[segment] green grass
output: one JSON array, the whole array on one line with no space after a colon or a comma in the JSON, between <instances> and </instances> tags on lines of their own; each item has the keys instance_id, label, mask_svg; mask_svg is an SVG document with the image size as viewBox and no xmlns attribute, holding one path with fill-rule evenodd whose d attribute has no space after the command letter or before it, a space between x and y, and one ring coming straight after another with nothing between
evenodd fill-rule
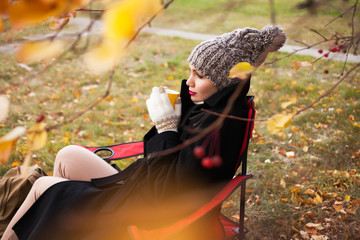
<instances>
[{"instance_id":1,"label":"green grass","mask_svg":"<svg viewBox=\"0 0 360 240\"><path fill-rule=\"evenodd\" d=\"M359 182L360 161L358 152L360 148L360 127L355 124L360 124L360 79L357 75L351 82L349 78L343 82L328 96L324 98L312 108L295 117L290 127L272 136L266 131L266 122L259 121L255 123L255 132L249 148L248 159L248 169L254 176L247 184L246 226L250 229L246 239L301 239L299 231L306 231L306 223L321 223L324 229L318 230L319 234L327 235L332 239L355 239L359 234L358 226L360 222L358 211L352 214L350 210L358 207L356 199L360 199ZM33 161L51 173L56 152L68 144L81 144L87 146L98 146L140 140L152 125L147 113L145 102L153 86L165 85L173 89L179 89L181 79L187 78L189 72L186 60L191 50L200 41L195 41L141 34L131 46L115 71L110 96L78 120L49 132L46 146L33 154ZM0 88L5 90L11 101L10 113L7 119L0 123L0 137L17 126L32 126L39 115L46 114L46 124L51 125L70 118L104 94L109 75L93 75L84 65L80 56L69 54L46 72L29 82L23 82L29 72L17 65L14 56L0 54ZM266 119L279 112L293 112L295 108L308 105L336 82L344 64L323 59L311 67L304 67L295 72L293 61L315 61L312 57L294 55L275 63L261 67L254 72L250 92L255 98L258 119ZM259 28L269 23L268 1L239 1L244 4L227 5L227 1L178 1L174 2L168 10L154 21L154 26L215 34L246 26ZM307 18L306 12L294 10L292 6L301 1L275 1L279 24L284 26L292 42L300 36L310 42L317 39L303 27L310 22L324 31L343 29L343 22L334 22L329 29L323 29L323 24L339 14L326 9L312 18ZM1 175L16 161L22 161L27 152L26 139L21 137L8 163L1 167ZM236 205L222 209L231 218L238 213L238 191L230 198ZM45 33L43 29L34 28L13 37L1 35L0 39L18 39L27 34ZM306 202L314 199L314 195L304 194L308 188L321 195L324 203L312 204ZM298 102L283 109L280 104L295 96ZM135 159L131 158L116 162L122 169ZM337 202L342 202L345 213L337 212L333 205ZM47 63L30 64L35 71L43 68ZM295 198L292 189L298 184L302 186ZM285 53L275 53L268 60L283 57ZM293 159L283 155L283 151L296 153ZM347 64L345 71L349 70L354 64ZM329 74L323 72L327 69Z\"/></svg>"}]
</instances>

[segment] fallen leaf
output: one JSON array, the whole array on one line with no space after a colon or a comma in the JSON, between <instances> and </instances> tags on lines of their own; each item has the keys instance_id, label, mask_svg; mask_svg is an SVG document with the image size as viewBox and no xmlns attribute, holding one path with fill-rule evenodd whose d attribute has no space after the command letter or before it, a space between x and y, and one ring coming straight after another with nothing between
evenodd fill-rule
<instances>
[{"instance_id":1,"label":"fallen leaf","mask_svg":"<svg viewBox=\"0 0 360 240\"><path fill-rule=\"evenodd\" d=\"M314 202L313 201L309 199L305 199L300 197L297 197L296 200L302 203L312 205L310 204L314 204Z\"/></svg>"},{"instance_id":2,"label":"fallen leaf","mask_svg":"<svg viewBox=\"0 0 360 240\"><path fill-rule=\"evenodd\" d=\"M308 146L305 146L301 149L305 152L308 152L309 149Z\"/></svg>"},{"instance_id":3,"label":"fallen leaf","mask_svg":"<svg viewBox=\"0 0 360 240\"><path fill-rule=\"evenodd\" d=\"M286 157L290 158L294 158L295 157L295 153L292 151L288 152L286 152Z\"/></svg>"},{"instance_id":4,"label":"fallen leaf","mask_svg":"<svg viewBox=\"0 0 360 240\"><path fill-rule=\"evenodd\" d=\"M286 186L286 184L284 179L282 178L281 177L280 184L284 189Z\"/></svg>"},{"instance_id":5,"label":"fallen leaf","mask_svg":"<svg viewBox=\"0 0 360 240\"><path fill-rule=\"evenodd\" d=\"M325 235L312 235L310 239L311 240L330 240L328 239L330 238Z\"/></svg>"},{"instance_id":6,"label":"fallen leaf","mask_svg":"<svg viewBox=\"0 0 360 240\"><path fill-rule=\"evenodd\" d=\"M296 61L292 62L294 63L294 68L296 71L301 67L307 67L312 66L312 63L311 63L307 61Z\"/></svg>"},{"instance_id":7,"label":"fallen leaf","mask_svg":"<svg viewBox=\"0 0 360 240\"><path fill-rule=\"evenodd\" d=\"M319 194L315 193L315 197L314 202L316 205L323 203L323 199L322 198Z\"/></svg>"},{"instance_id":8,"label":"fallen leaf","mask_svg":"<svg viewBox=\"0 0 360 240\"><path fill-rule=\"evenodd\" d=\"M340 179L336 179L338 180L332 185L337 186L341 184L341 183Z\"/></svg>"},{"instance_id":9,"label":"fallen leaf","mask_svg":"<svg viewBox=\"0 0 360 240\"><path fill-rule=\"evenodd\" d=\"M299 192L303 187L303 186L296 184L298 185L293 185L291 188L291 192Z\"/></svg>"},{"instance_id":10,"label":"fallen leaf","mask_svg":"<svg viewBox=\"0 0 360 240\"><path fill-rule=\"evenodd\" d=\"M343 112L343 110L339 108L338 109L337 107L336 112L339 113Z\"/></svg>"},{"instance_id":11,"label":"fallen leaf","mask_svg":"<svg viewBox=\"0 0 360 240\"><path fill-rule=\"evenodd\" d=\"M301 229L300 234L303 239L309 239L309 235L306 231L302 231Z\"/></svg>"},{"instance_id":12,"label":"fallen leaf","mask_svg":"<svg viewBox=\"0 0 360 240\"><path fill-rule=\"evenodd\" d=\"M308 223L307 222L306 227L312 228L316 228L322 225L318 223Z\"/></svg>"},{"instance_id":13,"label":"fallen leaf","mask_svg":"<svg viewBox=\"0 0 360 240\"><path fill-rule=\"evenodd\" d=\"M343 211L343 206L341 205L333 204L333 209L334 207L335 212L339 213L342 209Z\"/></svg>"},{"instance_id":14,"label":"fallen leaf","mask_svg":"<svg viewBox=\"0 0 360 240\"><path fill-rule=\"evenodd\" d=\"M239 221L240 217L240 215L239 214L235 214L230 217L235 221Z\"/></svg>"},{"instance_id":15,"label":"fallen leaf","mask_svg":"<svg viewBox=\"0 0 360 240\"><path fill-rule=\"evenodd\" d=\"M311 189L307 189L303 194L308 195L315 195L316 192L315 191Z\"/></svg>"},{"instance_id":16,"label":"fallen leaf","mask_svg":"<svg viewBox=\"0 0 360 240\"><path fill-rule=\"evenodd\" d=\"M12 168L16 167L20 165L20 162L19 161L16 161L12 162L11 166Z\"/></svg>"},{"instance_id":17,"label":"fallen leaf","mask_svg":"<svg viewBox=\"0 0 360 240\"><path fill-rule=\"evenodd\" d=\"M227 200L223 206L223 208L227 208L232 207L236 204L231 200L228 201Z\"/></svg>"},{"instance_id":18,"label":"fallen leaf","mask_svg":"<svg viewBox=\"0 0 360 240\"><path fill-rule=\"evenodd\" d=\"M354 115L350 114L352 115L349 115L347 119L350 121L354 121L355 119Z\"/></svg>"}]
</instances>

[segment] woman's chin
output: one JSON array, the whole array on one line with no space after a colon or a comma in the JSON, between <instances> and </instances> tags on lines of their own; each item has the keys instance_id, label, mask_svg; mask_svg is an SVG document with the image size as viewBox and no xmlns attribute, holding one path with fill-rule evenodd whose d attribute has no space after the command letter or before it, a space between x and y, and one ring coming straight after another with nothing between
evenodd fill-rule
<instances>
[{"instance_id":1,"label":"woman's chin","mask_svg":"<svg viewBox=\"0 0 360 240\"><path fill-rule=\"evenodd\" d=\"M190 96L190 97L193 102L196 102L201 101L194 95Z\"/></svg>"}]
</instances>

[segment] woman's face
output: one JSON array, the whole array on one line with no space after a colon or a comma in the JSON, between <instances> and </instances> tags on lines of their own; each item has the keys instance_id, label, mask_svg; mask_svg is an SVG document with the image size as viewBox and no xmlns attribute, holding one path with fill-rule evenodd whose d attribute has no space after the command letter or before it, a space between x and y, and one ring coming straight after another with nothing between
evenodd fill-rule
<instances>
[{"instance_id":1,"label":"woman's face","mask_svg":"<svg viewBox=\"0 0 360 240\"><path fill-rule=\"evenodd\" d=\"M189 86L189 93L191 96L191 100L194 102L201 102L208 98L218 91L211 81L211 80L204 76L199 70L195 69L194 65L189 64L189 66L191 73L186 83L187 86Z\"/></svg>"}]
</instances>

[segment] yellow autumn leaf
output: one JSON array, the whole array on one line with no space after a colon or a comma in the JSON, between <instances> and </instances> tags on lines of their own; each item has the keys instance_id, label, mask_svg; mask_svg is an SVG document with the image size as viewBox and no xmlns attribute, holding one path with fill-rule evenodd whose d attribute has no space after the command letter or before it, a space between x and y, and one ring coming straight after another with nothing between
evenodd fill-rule
<instances>
[{"instance_id":1,"label":"yellow autumn leaf","mask_svg":"<svg viewBox=\"0 0 360 240\"><path fill-rule=\"evenodd\" d=\"M247 79L249 75L250 74L254 71L255 67L253 67L250 63L246 62L240 62L233 66L230 71L228 78L232 78Z\"/></svg>"},{"instance_id":2,"label":"yellow autumn leaf","mask_svg":"<svg viewBox=\"0 0 360 240\"><path fill-rule=\"evenodd\" d=\"M27 139L28 147L30 151L34 151L39 149L46 145L47 138L47 133L45 128L45 124L42 122L38 122L40 123L37 123L33 126L27 131Z\"/></svg>"},{"instance_id":3,"label":"yellow autumn leaf","mask_svg":"<svg viewBox=\"0 0 360 240\"><path fill-rule=\"evenodd\" d=\"M9 110L10 103L8 98L4 95L0 95L0 122L1 122L7 118Z\"/></svg>"},{"instance_id":4,"label":"yellow autumn leaf","mask_svg":"<svg viewBox=\"0 0 360 240\"><path fill-rule=\"evenodd\" d=\"M286 187L286 183L284 179L282 178L281 177L280 183L281 187L285 188Z\"/></svg>"},{"instance_id":5,"label":"yellow autumn leaf","mask_svg":"<svg viewBox=\"0 0 360 240\"><path fill-rule=\"evenodd\" d=\"M162 8L161 0L125 0L111 5L108 9L104 15L103 19L104 23L104 36L109 40L114 40L116 41L130 38L135 32L137 27L146 19L150 17Z\"/></svg>"},{"instance_id":6,"label":"yellow autumn leaf","mask_svg":"<svg viewBox=\"0 0 360 240\"><path fill-rule=\"evenodd\" d=\"M19 29L23 27L40 23L47 20L52 17L57 16L63 15L77 8L85 5L91 1L89 0L50 0L52 1L44 0L19 0L17 1L12 1L12 3L8 5L8 11L9 19L13 29Z\"/></svg>"},{"instance_id":7,"label":"yellow autumn leaf","mask_svg":"<svg viewBox=\"0 0 360 240\"><path fill-rule=\"evenodd\" d=\"M127 9L122 6L120 6L108 10L104 16L104 33L106 38L115 41L126 39L130 38L135 32L136 23L133 15L131 11L131 9Z\"/></svg>"},{"instance_id":8,"label":"yellow autumn leaf","mask_svg":"<svg viewBox=\"0 0 360 240\"><path fill-rule=\"evenodd\" d=\"M304 187L302 185L296 184L297 185L293 185L291 188L291 192L298 192Z\"/></svg>"},{"instance_id":9,"label":"yellow autumn leaf","mask_svg":"<svg viewBox=\"0 0 360 240\"><path fill-rule=\"evenodd\" d=\"M25 133L25 128L23 127L16 127L11 131L0 139L0 164L2 164L6 163L12 151L15 146L15 144L19 137Z\"/></svg>"},{"instance_id":10,"label":"yellow autumn leaf","mask_svg":"<svg viewBox=\"0 0 360 240\"><path fill-rule=\"evenodd\" d=\"M98 74L111 70L114 65L123 52L125 47L140 25L146 20L162 9L162 5L161 0L124 0L126 1L114 2L110 2L108 9L103 16L104 28L104 41L98 46L84 56L85 63L90 70Z\"/></svg>"},{"instance_id":11,"label":"yellow autumn leaf","mask_svg":"<svg viewBox=\"0 0 360 240\"><path fill-rule=\"evenodd\" d=\"M294 114L276 114L269 120L267 124L267 128L270 133L270 134L274 134L279 130L287 128L291 123L294 116Z\"/></svg>"},{"instance_id":12,"label":"yellow autumn leaf","mask_svg":"<svg viewBox=\"0 0 360 240\"><path fill-rule=\"evenodd\" d=\"M323 203L323 201L322 197L318 194L316 192L314 202L316 205Z\"/></svg>"},{"instance_id":13,"label":"yellow autumn leaf","mask_svg":"<svg viewBox=\"0 0 360 240\"><path fill-rule=\"evenodd\" d=\"M55 40L53 41L31 42L30 42L23 44L17 52L16 55L17 60L20 62L30 63L42 60L47 59L53 58L59 56L63 50L64 50L65 46L63 42L59 40Z\"/></svg>"},{"instance_id":14,"label":"yellow autumn leaf","mask_svg":"<svg viewBox=\"0 0 360 240\"><path fill-rule=\"evenodd\" d=\"M311 189L306 189L308 190L305 190L303 194L308 195L314 195L317 193L315 191Z\"/></svg>"}]
</instances>

